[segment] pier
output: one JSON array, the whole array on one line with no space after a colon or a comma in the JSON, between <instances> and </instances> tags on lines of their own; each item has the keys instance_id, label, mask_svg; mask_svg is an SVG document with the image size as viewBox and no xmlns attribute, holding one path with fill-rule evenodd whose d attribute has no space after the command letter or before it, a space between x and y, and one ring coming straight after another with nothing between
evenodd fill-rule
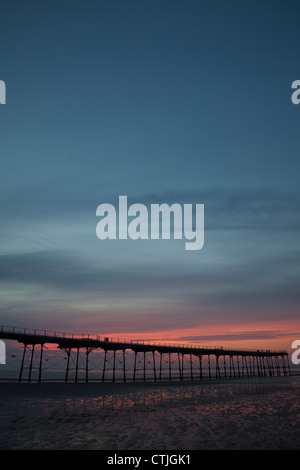
<instances>
[{"instance_id":1,"label":"pier","mask_svg":"<svg viewBox=\"0 0 300 470\"><path fill-rule=\"evenodd\" d=\"M291 375L287 351L236 349L147 341L113 339L96 335L84 334L80 335L2 326L0 330L0 339L17 341L23 345L23 350L18 380L30 382L34 380L40 382L43 378L43 357L45 349L49 345L56 350L64 351L66 362L64 377L65 382L90 381L90 355L100 351L99 359L97 381L105 382L126 381L198 380L209 379L243 378ZM33 380L33 368L37 374ZM82 380L82 371L85 377Z\"/></svg>"}]
</instances>

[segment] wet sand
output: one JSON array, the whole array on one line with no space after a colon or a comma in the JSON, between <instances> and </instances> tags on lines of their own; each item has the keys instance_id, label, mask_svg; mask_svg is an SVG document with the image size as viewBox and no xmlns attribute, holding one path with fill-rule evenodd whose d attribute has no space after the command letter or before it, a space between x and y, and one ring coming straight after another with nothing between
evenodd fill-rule
<instances>
[{"instance_id":1,"label":"wet sand","mask_svg":"<svg viewBox=\"0 0 300 470\"><path fill-rule=\"evenodd\" d=\"M0 383L0 449L53 450L89 449L96 450L230 450L238 449L247 450L287 450L300 449L300 376L208 381L149 383L41 383Z\"/></svg>"}]
</instances>

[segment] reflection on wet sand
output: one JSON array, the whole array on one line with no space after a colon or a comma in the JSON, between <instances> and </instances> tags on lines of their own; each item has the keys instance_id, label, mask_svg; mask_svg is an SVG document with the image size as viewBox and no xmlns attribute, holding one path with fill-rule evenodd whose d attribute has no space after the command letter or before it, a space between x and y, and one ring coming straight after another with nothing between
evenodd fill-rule
<instances>
[{"instance_id":1,"label":"reflection on wet sand","mask_svg":"<svg viewBox=\"0 0 300 470\"><path fill-rule=\"evenodd\" d=\"M195 384L176 384L156 387L152 387L151 384L141 390L131 391L121 391L123 393L105 392L94 397L54 398L44 399L45 409L51 411L63 408L66 414L69 412L78 414L79 415L83 412L96 415L99 410L114 410L135 408L135 409L159 407L170 407L192 405L203 405L214 402L224 402L229 399L250 395L255 396L270 393L277 393L281 390L287 392L289 388L297 387L298 382L289 377L286 377L281 380L276 380L267 378L248 381L225 381L221 383L217 381L203 383L199 382ZM38 405L39 401L32 402L25 399L23 409L31 408Z\"/></svg>"},{"instance_id":2,"label":"reflection on wet sand","mask_svg":"<svg viewBox=\"0 0 300 470\"><path fill-rule=\"evenodd\" d=\"M40 387L33 384L19 388L15 383L10 392L8 388L0 404L0 449L102 449L106 450L131 449L191 449L298 449L300 440L300 402L299 398L300 384L300 377L281 377L268 379L219 381L190 383L142 384L129 385L117 384L103 387L81 384L76 385L54 384L50 386Z\"/></svg>"}]
</instances>

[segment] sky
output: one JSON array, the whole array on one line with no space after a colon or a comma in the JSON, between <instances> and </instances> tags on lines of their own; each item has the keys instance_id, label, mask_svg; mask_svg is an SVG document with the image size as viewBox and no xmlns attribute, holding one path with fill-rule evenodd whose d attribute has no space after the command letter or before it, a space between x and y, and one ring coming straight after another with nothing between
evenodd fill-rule
<instances>
[{"instance_id":1,"label":"sky","mask_svg":"<svg viewBox=\"0 0 300 470\"><path fill-rule=\"evenodd\" d=\"M198 344L290 350L292 341L300 337L300 265L299 232L300 228L299 149L300 107L292 103L292 81L300 79L300 64L298 58L300 4L296 1L106 0L18 1L1 3L0 30L0 79L6 83L6 105L0 105L0 297L0 324L25 328L96 334L114 337L192 342ZM186 251L183 240L101 240L96 236L97 206L106 203L117 207L119 195L126 195L130 204L204 204L204 247L200 250Z\"/></svg>"}]
</instances>

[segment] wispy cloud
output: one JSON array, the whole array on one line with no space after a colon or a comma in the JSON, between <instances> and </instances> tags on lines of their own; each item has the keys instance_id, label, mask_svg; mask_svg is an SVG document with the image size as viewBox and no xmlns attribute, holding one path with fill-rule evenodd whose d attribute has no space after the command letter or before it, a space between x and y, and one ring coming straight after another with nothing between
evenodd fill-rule
<instances>
[{"instance_id":1,"label":"wispy cloud","mask_svg":"<svg viewBox=\"0 0 300 470\"><path fill-rule=\"evenodd\" d=\"M206 335L184 336L174 338L174 341L185 341L198 343L218 341L235 341L258 340L264 340L269 339L269 340L281 338L290 337L292 333L287 333L280 331L249 331L245 332L240 332L229 334ZM300 334L300 332L293 332L293 336L294 335Z\"/></svg>"}]
</instances>

